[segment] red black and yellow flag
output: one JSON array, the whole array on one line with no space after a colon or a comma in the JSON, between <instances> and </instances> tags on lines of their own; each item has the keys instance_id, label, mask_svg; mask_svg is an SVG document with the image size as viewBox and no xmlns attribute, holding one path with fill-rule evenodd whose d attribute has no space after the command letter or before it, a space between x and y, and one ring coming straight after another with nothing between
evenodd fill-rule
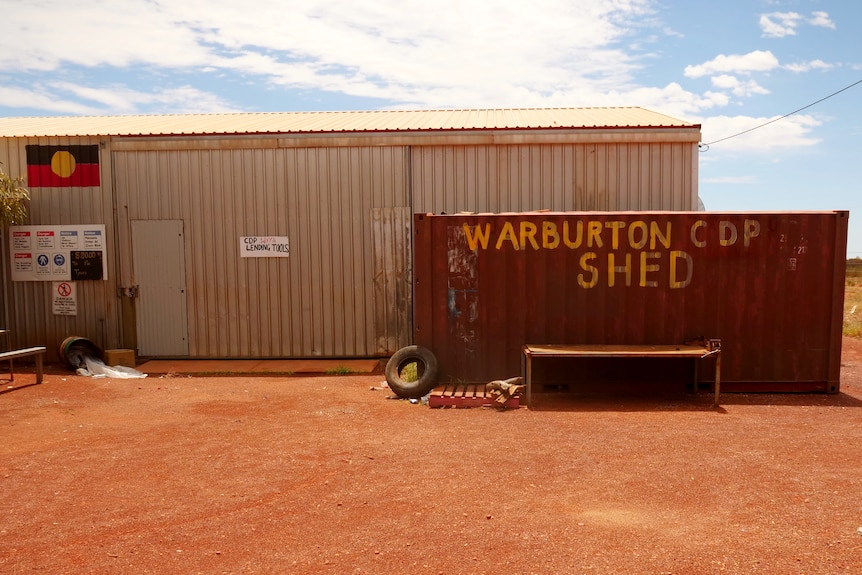
<instances>
[{"instance_id":1,"label":"red black and yellow flag","mask_svg":"<svg viewBox=\"0 0 862 575\"><path fill-rule=\"evenodd\" d=\"M99 145L68 145L58 146L26 145L26 152L28 183L28 187L80 187L100 185L99 158Z\"/></svg>"}]
</instances>

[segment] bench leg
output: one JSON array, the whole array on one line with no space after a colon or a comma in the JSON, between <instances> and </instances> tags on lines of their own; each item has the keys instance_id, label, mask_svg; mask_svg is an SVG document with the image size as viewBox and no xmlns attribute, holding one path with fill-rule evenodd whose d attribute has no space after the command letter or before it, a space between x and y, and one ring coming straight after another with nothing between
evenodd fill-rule
<instances>
[{"instance_id":1,"label":"bench leg","mask_svg":"<svg viewBox=\"0 0 862 575\"><path fill-rule=\"evenodd\" d=\"M715 393L714 404L716 407L719 405L720 393L720 386L721 358L721 352L716 355L715 387Z\"/></svg>"},{"instance_id":2,"label":"bench leg","mask_svg":"<svg viewBox=\"0 0 862 575\"><path fill-rule=\"evenodd\" d=\"M13 359L9 359L9 369L10 377L9 381L12 382L14 381L14 368Z\"/></svg>"},{"instance_id":3,"label":"bench leg","mask_svg":"<svg viewBox=\"0 0 862 575\"><path fill-rule=\"evenodd\" d=\"M35 356L36 366L36 383L41 385L43 377L43 361L42 354L38 354Z\"/></svg>"},{"instance_id":4,"label":"bench leg","mask_svg":"<svg viewBox=\"0 0 862 575\"><path fill-rule=\"evenodd\" d=\"M696 396L698 395L699 368L701 360L695 358L694 363L694 370L693 391L693 395Z\"/></svg>"}]
</instances>

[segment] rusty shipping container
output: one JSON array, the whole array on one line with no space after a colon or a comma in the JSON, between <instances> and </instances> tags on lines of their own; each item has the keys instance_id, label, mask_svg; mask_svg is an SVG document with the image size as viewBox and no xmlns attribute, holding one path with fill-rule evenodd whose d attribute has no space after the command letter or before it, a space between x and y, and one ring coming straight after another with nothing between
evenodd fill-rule
<instances>
[{"instance_id":1,"label":"rusty shipping container","mask_svg":"<svg viewBox=\"0 0 862 575\"><path fill-rule=\"evenodd\" d=\"M415 214L414 342L432 350L438 359L442 380L482 382L520 374L523 344L679 344L701 337L722 339L722 391L838 392L841 346L848 211L776 213L652 212L525 213L462 215ZM632 377L649 370L646 364L620 362ZM712 381L708 367L700 375L701 381ZM575 366L570 364L562 370L570 376Z\"/></svg>"}]
</instances>

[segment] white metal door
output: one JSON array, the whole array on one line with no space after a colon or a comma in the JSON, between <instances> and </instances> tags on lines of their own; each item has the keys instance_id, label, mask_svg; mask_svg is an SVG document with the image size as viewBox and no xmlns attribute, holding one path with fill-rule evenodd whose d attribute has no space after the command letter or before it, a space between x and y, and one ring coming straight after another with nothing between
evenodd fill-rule
<instances>
[{"instance_id":1,"label":"white metal door","mask_svg":"<svg viewBox=\"0 0 862 575\"><path fill-rule=\"evenodd\" d=\"M138 355L146 357L161 356L185 356L189 354L183 226L183 220L131 220L133 269L138 292L136 303L136 316Z\"/></svg>"}]
</instances>

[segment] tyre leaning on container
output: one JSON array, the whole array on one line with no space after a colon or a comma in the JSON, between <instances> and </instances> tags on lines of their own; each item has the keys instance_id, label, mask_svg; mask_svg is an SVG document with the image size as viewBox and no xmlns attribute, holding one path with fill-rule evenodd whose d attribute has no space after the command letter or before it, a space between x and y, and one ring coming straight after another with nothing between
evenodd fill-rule
<instances>
[{"instance_id":1,"label":"tyre leaning on container","mask_svg":"<svg viewBox=\"0 0 862 575\"><path fill-rule=\"evenodd\" d=\"M399 349L387 362L385 372L387 383L396 395L403 398L420 398L430 392L435 387L438 377L438 367L436 358L430 350L421 346L413 345ZM412 363L416 363L417 381L405 381L401 375L406 366Z\"/></svg>"}]
</instances>

